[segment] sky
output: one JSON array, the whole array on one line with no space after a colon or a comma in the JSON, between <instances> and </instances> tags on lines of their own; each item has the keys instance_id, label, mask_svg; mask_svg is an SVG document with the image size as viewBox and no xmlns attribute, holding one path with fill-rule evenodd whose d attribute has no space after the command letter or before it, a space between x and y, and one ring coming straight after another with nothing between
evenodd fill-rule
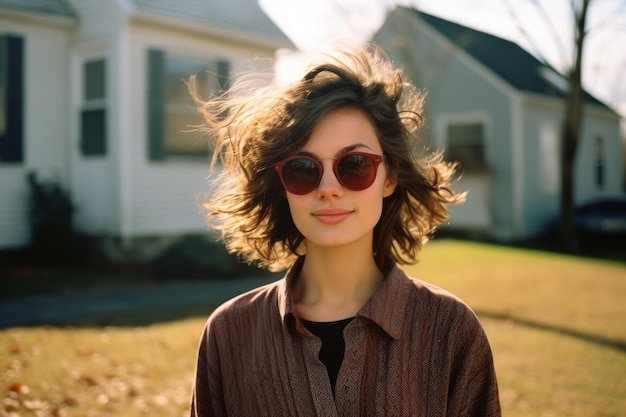
<instances>
[{"instance_id":1,"label":"sky","mask_svg":"<svg viewBox=\"0 0 626 417\"><path fill-rule=\"evenodd\" d=\"M298 50L280 50L277 55L277 77L285 82L299 75L312 55L335 41L339 41L357 44L368 41L384 21L386 11L398 4L417 8L421 11L517 42L531 53L543 55L556 69L563 70L570 55L573 38L569 4L571 0L259 0L261 7L294 43ZM585 46L585 58L583 64L583 83L586 89L626 117L626 0L593 0L589 10L590 29ZM539 1L549 18L550 25L541 17L533 3ZM521 29L513 15L522 22Z\"/></svg>"}]
</instances>

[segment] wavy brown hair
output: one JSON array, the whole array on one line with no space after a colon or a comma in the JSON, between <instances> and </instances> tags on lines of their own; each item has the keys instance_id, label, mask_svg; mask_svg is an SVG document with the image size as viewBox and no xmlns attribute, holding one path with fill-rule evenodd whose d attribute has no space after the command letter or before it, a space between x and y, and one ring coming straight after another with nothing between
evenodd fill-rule
<instances>
[{"instance_id":1,"label":"wavy brown hair","mask_svg":"<svg viewBox=\"0 0 626 417\"><path fill-rule=\"evenodd\" d=\"M236 253L244 260L272 270L288 268L303 251L303 237L292 221L285 192L273 167L278 162L296 153L305 145L317 123L332 110L347 106L361 109L371 119L382 148L388 174L398 182L393 195L384 199L382 215L374 230L373 251L377 265L385 272L391 259L401 264L414 263L420 249L435 229L448 218L448 204L461 202L464 196L453 191L449 186L455 167L443 161L441 154L418 149L418 133L422 124L423 96L377 47L370 45L353 51L324 56L324 60L310 65L302 78L282 88L275 85L256 88L251 78L240 78L226 94L205 102L196 97L206 123L201 127L214 142L213 166L220 161L222 168L212 188L201 205L210 226L219 231L229 251Z\"/></svg>"}]
</instances>

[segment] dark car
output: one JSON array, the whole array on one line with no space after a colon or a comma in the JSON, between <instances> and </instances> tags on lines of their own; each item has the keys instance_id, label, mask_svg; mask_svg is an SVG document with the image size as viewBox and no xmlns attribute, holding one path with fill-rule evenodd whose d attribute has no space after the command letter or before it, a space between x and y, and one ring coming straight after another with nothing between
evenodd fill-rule
<instances>
[{"instance_id":1,"label":"dark car","mask_svg":"<svg viewBox=\"0 0 626 417\"><path fill-rule=\"evenodd\" d=\"M597 200L584 204L575 210L575 225L578 232L587 237L608 236L626 236L626 198L608 198Z\"/></svg>"}]
</instances>

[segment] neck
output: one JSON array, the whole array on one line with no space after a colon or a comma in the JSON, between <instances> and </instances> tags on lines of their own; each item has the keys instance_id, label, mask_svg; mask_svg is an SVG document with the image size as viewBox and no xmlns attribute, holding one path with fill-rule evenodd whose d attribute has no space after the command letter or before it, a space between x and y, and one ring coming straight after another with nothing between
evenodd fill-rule
<instances>
[{"instance_id":1,"label":"neck","mask_svg":"<svg viewBox=\"0 0 626 417\"><path fill-rule=\"evenodd\" d=\"M384 278L383 274L378 268L370 250L355 251L353 247L348 248L335 247L331 248L307 248L307 253L299 278L294 286L294 300L300 317L314 321L330 321L353 317L376 290Z\"/></svg>"}]
</instances>

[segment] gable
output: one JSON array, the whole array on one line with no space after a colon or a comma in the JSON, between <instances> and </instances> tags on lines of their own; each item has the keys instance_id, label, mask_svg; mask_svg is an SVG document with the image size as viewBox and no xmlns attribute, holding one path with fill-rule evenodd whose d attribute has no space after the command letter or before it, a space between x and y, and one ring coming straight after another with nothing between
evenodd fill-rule
<instances>
[{"instance_id":1,"label":"gable","mask_svg":"<svg viewBox=\"0 0 626 417\"><path fill-rule=\"evenodd\" d=\"M415 10L413 10L421 20L436 30L499 77L519 91L541 94L542 95L563 98L567 87L567 81L564 76L549 66L543 63L517 44L490 34L483 32ZM590 104L598 105L608 109L606 105L589 94L585 92L585 101Z\"/></svg>"}]
</instances>

